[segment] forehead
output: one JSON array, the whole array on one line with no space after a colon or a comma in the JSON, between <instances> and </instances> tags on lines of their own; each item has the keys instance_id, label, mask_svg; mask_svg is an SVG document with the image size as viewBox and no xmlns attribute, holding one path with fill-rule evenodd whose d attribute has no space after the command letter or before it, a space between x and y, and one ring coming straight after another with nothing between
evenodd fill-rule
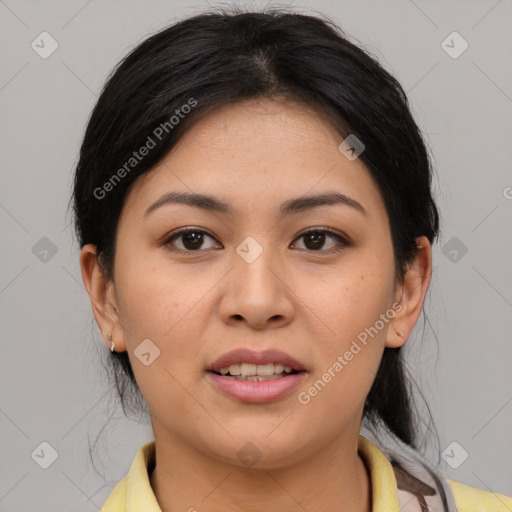
<instances>
[{"instance_id":1,"label":"forehead","mask_svg":"<svg viewBox=\"0 0 512 512\"><path fill-rule=\"evenodd\" d=\"M325 119L305 105L266 99L260 99L224 106L209 114L190 128L166 157L153 169L137 181L126 201L142 212L163 194L170 191L207 193L232 204L235 210L261 211L264 206L302 195L319 193L327 190L338 191L361 202L369 212L379 216L386 213L380 193L369 172L360 159L348 160L338 148L343 139Z\"/></svg>"}]
</instances>

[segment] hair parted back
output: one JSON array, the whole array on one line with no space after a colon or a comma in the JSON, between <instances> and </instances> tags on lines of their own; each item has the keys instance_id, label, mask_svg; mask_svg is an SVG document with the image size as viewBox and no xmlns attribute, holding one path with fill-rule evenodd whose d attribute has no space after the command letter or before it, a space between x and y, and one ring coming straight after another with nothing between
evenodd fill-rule
<instances>
[{"instance_id":1,"label":"hair parted back","mask_svg":"<svg viewBox=\"0 0 512 512\"><path fill-rule=\"evenodd\" d=\"M366 51L350 42L340 28L324 16L300 14L279 7L252 13L231 7L219 8L184 19L148 37L127 55L114 69L104 87L88 122L74 178L73 208L76 237L80 245L94 244L105 275L113 280L116 231L122 208L130 188L138 178L151 170L201 118L220 107L253 98L273 98L307 105L327 120L340 135L340 142L350 134L356 135L366 146L359 158L368 169L383 197L389 217L397 276L400 280L417 251L415 238L425 235L431 243L438 237L439 216L431 191L432 168L425 142L412 116L406 95L399 83ZM404 442L416 448L415 408L401 348L385 348L379 369L365 403L364 416L371 424L381 421ZM198 104L158 141L158 145L142 160L101 200L93 192L108 180L146 140L160 124L165 122L192 97ZM125 393L139 393L127 353L108 352L113 376L124 408Z\"/></svg>"}]
</instances>

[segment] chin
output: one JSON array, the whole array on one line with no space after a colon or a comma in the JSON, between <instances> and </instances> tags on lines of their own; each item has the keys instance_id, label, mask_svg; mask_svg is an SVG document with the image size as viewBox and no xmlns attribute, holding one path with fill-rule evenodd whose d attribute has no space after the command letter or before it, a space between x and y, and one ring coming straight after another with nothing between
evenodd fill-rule
<instances>
[{"instance_id":1,"label":"chin","mask_svg":"<svg viewBox=\"0 0 512 512\"><path fill-rule=\"evenodd\" d=\"M207 450L211 457L232 465L253 470L273 470L287 467L298 462L308 454L302 445L303 439L300 447L295 438L285 431L280 436L274 433L268 434L274 427L257 431L245 430L241 436L226 428L233 434L233 438L224 436L223 442L216 443L210 436L208 440L209 446ZM316 447L312 446L310 452L314 453Z\"/></svg>"}]
</instances>

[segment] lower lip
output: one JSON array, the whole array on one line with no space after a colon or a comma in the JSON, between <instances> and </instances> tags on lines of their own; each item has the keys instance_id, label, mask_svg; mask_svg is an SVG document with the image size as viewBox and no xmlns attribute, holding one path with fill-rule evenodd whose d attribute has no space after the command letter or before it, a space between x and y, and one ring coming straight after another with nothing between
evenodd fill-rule
<instances>
[{"instance_id":1,"label":"lower lip","mask_svg":"<svg viewBox=\"0 0 512 512\"><path fill-rule=\"evenodd\" d=\"M261 403L273 401L281 398L287 395L302 382L306 375L306 371L301 372L276 379L264 381L245 381L216 374L212 372L206 372L209 379L224 393L241 401L251 403Z\"/></svg>"}]
</instances>

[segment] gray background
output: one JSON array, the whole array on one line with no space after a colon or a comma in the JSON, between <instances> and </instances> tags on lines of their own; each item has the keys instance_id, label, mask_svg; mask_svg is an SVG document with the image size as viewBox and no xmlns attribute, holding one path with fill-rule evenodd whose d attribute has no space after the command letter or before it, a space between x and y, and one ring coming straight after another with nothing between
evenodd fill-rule
<instances>
[{"instance_id":1,"label":"gray background","mask_svg":"<svg viewBox=\"0 0 512 512\"><path fill-rule=\"evenodd\" d=\"M149 425L124 419L121 408L107 395L110 388L101 362L109 352L100 336L81 279L77 246L71 238L71 215L66 211L71 189L72 170L76 162L85 124L108 72L128 50L152 32L181 17L197 13L212 4L175 1L40 1L0 0L1 53L0 102L2 114L0 212L2 239L2 262L0 272L0 306L2 325L0 376L0 511L98 511L114 485L125 475L138 448L153 436ZM307 13L310 5L335 19L352 38L367 47L402 83L435 157L436 178L435 192L441 212L441 239L434 249L434 274L425 306L428 318L423 329L423 315L408 345L411 369L430 406L446 457L441 463L447 476L474 486L512 496L512 353L509 335L512 329L512 174L512 132L511 1L329 1L289 3ZM58 49L44 60L30 45L45 30L58 42ZM455 30L470 44L457 59L448 55L441 43ZM59 455L47 470L39 466L45 457L30 457L46 441ZM109 422L93 454L96 471L89 458L89 447L109 417ZM461 50L461 40L447 40L452 52Z\"/></svg>"}]
</instances>

